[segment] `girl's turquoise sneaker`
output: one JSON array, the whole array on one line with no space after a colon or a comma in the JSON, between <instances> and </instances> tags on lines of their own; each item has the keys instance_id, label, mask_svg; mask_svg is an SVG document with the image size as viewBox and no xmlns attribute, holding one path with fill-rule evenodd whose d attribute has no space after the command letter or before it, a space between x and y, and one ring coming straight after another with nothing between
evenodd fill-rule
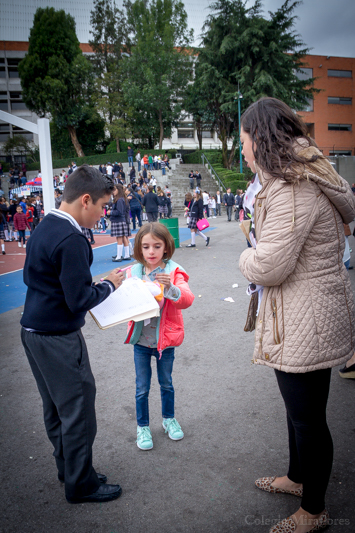
<instances>
[{"instance_id":1,"label":"girl's turquoise sneaker","mask_svg":"<svg viewBox=\"0 0 355 533\"><path fill-rule=\"evenodd\" d=\"M139 449L144 450L149 450L153 448L153 442L151 432L149 426L145 426L143 427L137 426L137 438L136 442Z\"/></svg>"},{"instance_id":2,"label":"girl's turquoise sneaker","mask_svg":"<svg viewBox=\"0 0 355 533\"><path fill-rule=\"evenodd\" d=\"M165 433L168 433L169 438L176 441L177 440L181 440L184 436L184 434L179 424L175 418L172 418L168 419L163 419L163 423L162 423L164 430L165 428Z\"/></svg>"}]
</instances>

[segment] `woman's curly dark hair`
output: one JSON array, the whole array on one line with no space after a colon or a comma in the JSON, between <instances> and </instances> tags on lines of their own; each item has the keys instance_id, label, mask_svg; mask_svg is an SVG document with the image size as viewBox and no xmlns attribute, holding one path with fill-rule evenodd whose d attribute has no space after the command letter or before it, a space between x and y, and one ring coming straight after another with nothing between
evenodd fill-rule
<instances>
[{"instance_id":1,"label":"woman's curly dark hair","mask_svg":"<svg viewBox=\"0 0 355 533\"><path fill-rule=\"evenodd\" d=\"M253 142L253 150L256 162L259 167L274 177L293 181L299 175L301 167L313 162L320 158L325 158L321 154L315 155L308 159L296 154L301 150L310 146L317 147L316 142L307 135L307 128L303 121L292 110L288 105L277 99L269 97L265 97L250 105L241 118L241 127L251 138ZM302 139L302 144L297 147L297 142Z\"/></svg>"}]
</instances>

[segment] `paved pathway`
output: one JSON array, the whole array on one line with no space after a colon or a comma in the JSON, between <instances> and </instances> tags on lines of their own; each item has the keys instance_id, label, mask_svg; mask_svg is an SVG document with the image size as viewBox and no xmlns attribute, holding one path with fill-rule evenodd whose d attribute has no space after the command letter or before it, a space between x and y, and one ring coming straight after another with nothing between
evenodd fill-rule
<instances>
[{"instance_id":1,"label":"paved pathway","mask_svg":"<svg viewBox=\"0 0 355 533\"><path fill-rule=\"evenodd\" d=\"M176 416L185 431L185 438L177 443L169 440L161 428L160 399L155 372L150 397L151 426L155 447L147 453L136 448L135 381L132 348L123 344L126 326L120 325L101 332L89 316L83 331L87 341L93 371L96 379L98 432L94 446L94 463L98 470L108 475L109 482L119 482L124 489L120 500L106 504L68 505L65 500L63 487L57 480L52 450L44 431L40 398L21 345L19 335L22 306L0 314L0 413L1 419L0 448L1 466L0 531L6 533L249 533L267 533L272 521L289 515L298 508L299 499L286 495L272 495L256 490L254 480L259 476L286 473L288 456L285 410L271 369L250 364L254 336L243 332L248 299L245 293L247 283L238 270L238 258L245 245L245 240L235 222L227 223L224 217L214 220L210 247L206 248L201 238L196 249L179 248L173 258L187 270L196 299L192 307L184 312L186 333L183 345L177 349L173 376L176 392ZM355 532L354 381L341 379L334 368L329 402L328 417L335 444L335 459L327 496L327 506L333 518L351 524L329 528L331 532ZM231 295L236 303L221 301ZM349 274L355 285L355 271ZM355 241L352 237L351 245L355 251Z\"/></svg>"}]
</instances>

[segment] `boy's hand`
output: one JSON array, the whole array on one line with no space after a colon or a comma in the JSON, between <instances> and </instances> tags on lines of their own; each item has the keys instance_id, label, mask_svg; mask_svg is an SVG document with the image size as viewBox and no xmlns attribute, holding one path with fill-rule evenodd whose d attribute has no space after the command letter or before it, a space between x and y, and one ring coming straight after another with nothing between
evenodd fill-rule
<instances>
[{"instance_id":1,"label":"boy's hand","mask_svg":"<svg viewBox=\"0 0 355 533\"><path fill-rule=\"evenodd\" d=\"M165 273L158 273L155 278L156 280L157 281L163 285L168 291L169 287L170 289L171 283L170 275Z\"/></svg>"},{"instance_id":2,"label":"boy's hand","mask_svg":"<svg viewBox=\"0 0 355 533\"><path fill-rule=\"evenodd\" d=\"M119 286L120 286L125 278L125 273L120 271L119 269L115 269L105 278L110 281L114 284L116 290Z\"/></svg>"}]
</instances>

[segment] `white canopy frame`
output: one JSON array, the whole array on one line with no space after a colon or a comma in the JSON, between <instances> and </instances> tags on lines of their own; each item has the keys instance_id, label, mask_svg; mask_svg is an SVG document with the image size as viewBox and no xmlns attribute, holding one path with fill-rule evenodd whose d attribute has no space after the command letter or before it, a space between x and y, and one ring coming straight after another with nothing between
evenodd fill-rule
<instances>
[{"instance_id":1,"label":"white canopy frame","mask_svg":"<svg viewBox=\"0 0 355 533\"><path fill-rule=\"evenodd\" d=\"M6 112L0 110L0 120L11 124L38 135L39 143L40 161L42 180L42 187L44 208L45 214L49 213L51 209L55 207L53 177L53 170L51 146L49 120L46 118L38 118L37 124Z\"/></svg>"}]
</instances>

